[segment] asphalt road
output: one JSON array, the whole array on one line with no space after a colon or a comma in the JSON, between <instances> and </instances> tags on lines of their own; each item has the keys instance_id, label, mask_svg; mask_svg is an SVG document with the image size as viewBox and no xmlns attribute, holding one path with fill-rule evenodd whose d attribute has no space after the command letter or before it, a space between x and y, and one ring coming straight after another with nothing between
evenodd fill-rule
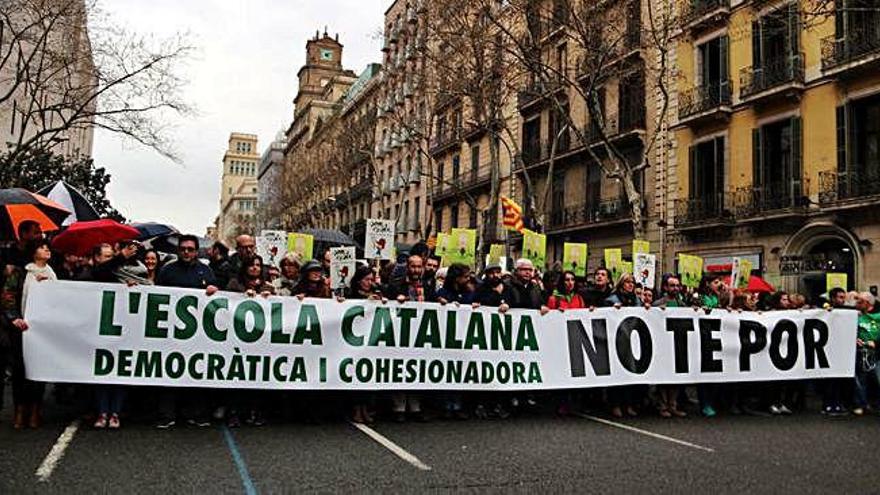
<instances>
[{"instance_id":1,"label":"asphalt road","mask_svg":"<svg viewBox=\"0 0 880 495\"><path fill-rule=\"evenodd\" d=\"M281 424L229 431L222 427L157 430L146 423L130 422L118 433L79 427L48 476L36 474L70 423L54 410L44 428L34 431L12 431L9 407L0 414L0 494L37 493L214 493L484 491L494 492L729 493L864 493L880 491L880 470L876 469L880 424L880 416L827 419L813 412L787 417L727 417L668 420L653 416L606 423L587 417L557 418L548 414L501 421L434 421L426 424L381 422L365 432L343 421L319 425Z\"/></svg>"}]
</instances>

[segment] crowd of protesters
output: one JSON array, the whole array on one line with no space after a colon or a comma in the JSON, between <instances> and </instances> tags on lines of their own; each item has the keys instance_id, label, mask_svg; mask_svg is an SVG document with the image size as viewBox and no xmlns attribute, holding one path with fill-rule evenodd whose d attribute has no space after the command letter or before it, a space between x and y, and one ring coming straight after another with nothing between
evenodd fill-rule
<instances>
[{"instance_id":1,"label":"crowd of protesters","mask_svg":"<svg viewBox=\"0 0 880 495\"><path fill-rule=\"evenodd\" d=\"M258 297L271 296L374 300L381 304L410 301L493 307L504 313L513 307L547 312L605 307L694 308L698 310L765 311L807 308L804 296L782 292L758 295L729 287L719 275L706 274L695 290L685 288L677 274L663 274L657 291L637 284L629 272L612 281L610 271L600 266L588 280L556 267L540 273L528 259L517 260L511 273L492 263L478 273L459 263L444 268L425 243L416 244L405 257L378 266L358 265L346 291L330 291L330 250L322 252L319 260L303 260L292 254L282 258L277 266L266 266L256 251L255 238L245 235L236 238L235 253L219 241L208 249L209 260L198 260L199 242L196 236L179 235L176 254L163 254L132 241L96 245L87 257L55 254L35 222L23 222L18 229L19 241L2 253L3 274L0 284L0 410L7 368L11 371L14 429L41 427L45 384L26 379L21 336L29 328L24 316L27 292L34 284L57 279L198 289L210 295L222 290ZM805 395L814 391L822 400L823 415L866 414L880 397L880 370L876 365L877 343L880 338L880 307L871 293L849 293L842 289L832 289L825 300L813 303L829 310L849 308L859 311L855 378L753 383L648 386L636 385L530 394L501 392L293 392L183 388L128 387L117 385L55 385L55 398L70 405L75 414L87 416L95 428L119 429L124 413L153 419L163 430L182 423L202 427L221 421L230 427L266 425L268 418L315 421L341 414L358 423L371 423L378 414L396 421L424 421L439 416L450 419L507 418L514 414L550 409L562 416L578 411L605 412L616 418L653 412L664 418L681 418L693 413L713 418L720 410L730 414L787 415L805 408Z\"/></svg>"}]
</instances>

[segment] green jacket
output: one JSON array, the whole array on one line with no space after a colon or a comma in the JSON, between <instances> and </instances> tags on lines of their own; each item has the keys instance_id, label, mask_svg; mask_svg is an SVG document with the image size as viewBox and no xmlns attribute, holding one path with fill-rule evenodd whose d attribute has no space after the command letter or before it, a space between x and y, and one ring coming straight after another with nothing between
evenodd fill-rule
<instances>
[{"instance_id":1,"label":"green jacket","mask_svg":"<svg viewBox=\"0 0 880 495\"><path fill-rule=\"evenodd\" d=\"M715 309L719 307L719 299L717 295L709 294L703 294L702 297L702 303L705 308L711 309Z\"/></svg>"},{"instance_id":2,"label":"green jacket","mask_svg":"<svg viewBox=\"0 0 880 495\"><path fill-rule=\"evenodd\" d=\"M880 314L872 313L860 314L858 318L858 328L857 337L865 342L872 341L877 341L880 337Z\"/></svg>"}]
</instances>

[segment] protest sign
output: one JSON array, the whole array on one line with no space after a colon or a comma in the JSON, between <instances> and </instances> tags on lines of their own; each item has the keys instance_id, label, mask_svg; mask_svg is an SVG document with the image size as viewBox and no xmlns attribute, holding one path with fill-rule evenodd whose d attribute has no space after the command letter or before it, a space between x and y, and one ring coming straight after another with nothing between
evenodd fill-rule
<instances>
[{"instance_id":1,"label":"protest sign","mask_svg":"<svg viewBox=\"0 0 880 495\"><path fill-rule=\"evenodd\" d=\"M250 298L242 294L221 292L209 297L203 291L147 286L52 281L35 284L28 295L26 319L31 327L23 335L27 377L33 381L243 389L393 390L522 390L561 389L643 384L693 384L715 382L801 380L853 376L857 313L848 309L763 312L694 311L689 308L636 308L554 311L542 316L537 310L512 310L502 315L494 308L414 303L384 305L375 301L290 298L286 297Z\"/></svg>"},{"instance_id":2,"label":"protest sign","mask_svg":"<svg viewBox=\"0 0 880 495\"><path fill-rule=\"evenodd\" d=\"M619 278L625 271L622 265L623 262L622 257L622 250L619 248L605 248L604 253L605 266L610 273L612 285L616 284Z\"/></svg>"},{"instance_id":3,"label":"protest sign","mask_svg":"<svg viewBox=\"0 0 880 495\"><path fill-rule=\"evenodd\" d=\"M503 268L506 268L505 246L501 244L491 244L490 247L488 255L487 254L486 264L489 265L497 264Z\"/></svg>"},{"instance_id":4,"label":"protest sign","mask_svg":"<svg viewBox=\"0 0 880 495\"><path fill-rule=\"evenodd\" d=\"M330 262L331 289L335 290L348 288L351 279L354 274L356 266L356 256L355 247L337 247L330 249L331 263Z\"/></svg>"},{"instance_id":5,"label":"protest sign","mask_svg":"<svg viewBox=\"0 0 880 495\"><path fill-rule=\"evenodd\" d=\"M313 244L314 240L312 235L299 233L290 233L288 236L288 252L297 254L302 262L304 262L313 259Z\"/></svg>"},{"instance_id":6,"label":"protest sign","mask_svg":"<svg viewBox=\"0 0 880 495\"><path fill-rule=\"evenodd\" d=\"M848 290L848 277L846 273L826 273L826 293L835 288L840 288L844 290Z\"/></svg>"},{"instance_id":7,"label":"protest sign","mask_svg":"<svg viewBox=\"0 0 880 495\"><path fill-rule=\"evenodd\" d=\"M684 286L690 288L697 288L699 285L703 275L703 259L699 257L685 254L678 254L679 264L679 271L681 275L681 281Z\"/></svg>"},{"instance_id":8,"label":"protest sign","mask_svg":"<svg viewBox=\"0 0 880 495\"><path fill-rule=\"evenodd\" d=\"M641 253L635 253L633 262L634 266L633 272L636 283L638 283L645 287L653 289L655 287L656 271L656 256L651 254Z\"/></svg>"},{"instance_id":9,"label":"protest sign","mask_svg":"<svg viewBox=\"0 0 880 495\"><path fill-rule=\"evenodd\" d=\"M368 219L366 223L366 231L364 248L366 258L371 259L394 260L394 247L395 229L394 222L390 220L372 219Z\"/></svg>"},{"instance_id":10,"label":"protest sign","mask_svg":"<svg viewBox=\"0 0 880 495\"><path fill-rule=\"evenodd\" d=\"M260 235L256 239L256 252L262 258L265 265L270 266L278 266L281 260L287 254L288 240L286 231L263 230Z\"/></svg>"},{"instance_id":11,"label":"protest sign","mask_svg":"<svg viewBox=\"0 0 880 495\"><path fill-rule=\"evenodd\" d=\"M650 245L649 241L637 240L632 240L632 250L633 256L640 253L644 254L648 254L650 251Z\"/></svg>"},{"instance_id":12,"label":"protest sign","mask_svg":"<svg viewBox=\"0 0 880 495\"><path fill-rule=\"evenodd\" d=\"M752 263L749 259L737 257L733 257L731 275L731 282L734 288L743 289L748 288L752 270Z\"/></svg>"},{"instance_id":13,"label":"protest sign","mask_svg":"<svg viewBox=\"0 0 880 495\"><path fill-rule=\"evenodd\" d=\"M564 253L563 258L563 270L567 271L571 271L578 277L586 277L588 254L588 248L587 244L581 243L564 243L563 248Z\"/></svg>"},{"instance_id":14,"label":"protest sign","mask_svg":"<svg viewBox=\"0 0 880 495\"><path fill-rule=\"evenodd\" d=\"M523 229L523 242L522 249L524 258L531 260L535 267L540 270L544 270L546 259L546 235L536 233L527 229Z\"/></svg>"},{"instance_id":15,"label":"protest sign","mask_svg":"<svg viewBox=\"0 0 880 495\"><path fill-rule=\"evenodd\" d=\"M446 253L449 263L459 263L464 264L470 267L474 266L476 262L476 230L470 229L460 229L456 228L451 230L447 246Z\"/></svg>"}]
</instances>

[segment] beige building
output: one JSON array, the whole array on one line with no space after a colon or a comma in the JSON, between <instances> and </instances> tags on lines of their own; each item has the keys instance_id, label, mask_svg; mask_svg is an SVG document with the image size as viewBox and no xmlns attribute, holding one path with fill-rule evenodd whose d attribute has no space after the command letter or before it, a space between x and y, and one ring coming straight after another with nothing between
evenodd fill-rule
<instances>
[{"instance_id":1,"label":"beige building","mask_svg":"<svg viewBox=\"0 0 880 495\"><path fill-rule=\"evenodd\" d=\"M86 112L94 112L96 103L92 99L94 92L95 67L87 27L86 1L72 0L64 3L48 2L37 13L32 9L16 8L16 0L11 0L3 11L12 11L12 15L0 21L0 54L17 54L0 60L0 151L26 142L33 148L43 148L66 157L90 157L92 153L94 129L92 121L79 118L74 126L62 123L69 117L70 111L53 109L53 105L63 104L61 108L68 109L85 102ZM31 62L16 63L17 59ZM37 14L41 18L35 23Z\"/></svg>"},{"instance_id":2,"label":"beige building","mask_svg":"<svg viewBox=\"0 0 880 495\"><path fill-rule=\"evenodd\" d=\"M257 151L258 140L256 135L232 132L229 138L228 147L223 157L223 172L221 180L220 210L216 223L215 237L231 245L235 236L245 233L252 234L254 230L254 219L257 209L258 194L257 173L260 157Z\"/></svg>"}]
</instances>

